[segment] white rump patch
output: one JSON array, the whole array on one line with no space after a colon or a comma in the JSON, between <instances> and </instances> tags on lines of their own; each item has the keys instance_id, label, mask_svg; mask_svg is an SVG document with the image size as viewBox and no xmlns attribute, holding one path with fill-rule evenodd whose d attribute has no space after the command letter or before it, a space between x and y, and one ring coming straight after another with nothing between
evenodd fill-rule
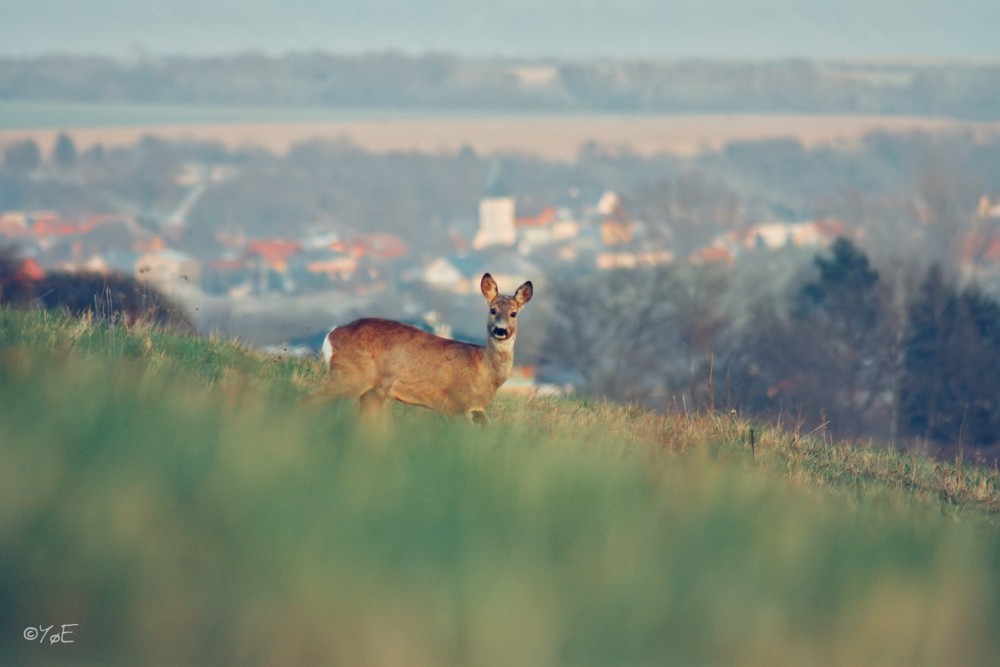
<instances>
[{"instance_id":1,"label":"white rump patch","mask_svg":"<svg viewBox=\"0 0 1000 667\"><path fill-rule=\"evenodd\" d=\"M330 330L324 338L322 348L322 352L327 370L329 370L333 352L329 337L336 328L336 327Z\"/></svg>"}]
</instances>

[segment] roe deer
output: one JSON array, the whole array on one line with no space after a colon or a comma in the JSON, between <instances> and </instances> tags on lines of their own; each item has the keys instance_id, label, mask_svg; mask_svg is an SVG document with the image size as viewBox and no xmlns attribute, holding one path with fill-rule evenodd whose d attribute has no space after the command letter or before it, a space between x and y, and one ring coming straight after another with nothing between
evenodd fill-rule
<instances>
[{"instance_id":1,"label":"roe deer","mask_svg":"<svg viewBox=\"0 0 1000 667\"><path fill-rule=\"evenodd\" d=\"M499 295L496 281L487 272L482 278L480 288L489 305L486 345L482 346L443 338L402 323L378 318L364 318L329 331L322 347L329 375L321 394L335 399L357 398L363 416L377 412L386 398L424 407L450 415L465 414L473 421L484 425L489 422L486 411L499 387L508 379L512 370L518 311L532 298L533 288L530 280L521 285L512 296Z\"/></svg>"}]
</instances>

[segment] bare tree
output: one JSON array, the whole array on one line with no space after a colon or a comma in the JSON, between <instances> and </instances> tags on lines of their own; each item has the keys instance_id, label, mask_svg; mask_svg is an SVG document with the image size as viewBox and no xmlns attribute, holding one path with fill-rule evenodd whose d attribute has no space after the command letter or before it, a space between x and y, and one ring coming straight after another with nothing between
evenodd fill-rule
<instances>
[{"instance_id":1,"label":"bare tree","mask_svg":"<svg viewBox=\"0 0 1000 667\"><path fill-rule=\"evenodd\" d=\"M571 382L586 394L662 407L677 394L683 393L692 399L701 394L698 377L713 348L716 335L725 322L721 310L725 284L723 274L714 270L699 269L686 276L671 268L609 272L570 281L555 281L554 302L560 306L549 314L549 325L540 360L541 372L554 379Z\"/></svg>"}]
</instances>

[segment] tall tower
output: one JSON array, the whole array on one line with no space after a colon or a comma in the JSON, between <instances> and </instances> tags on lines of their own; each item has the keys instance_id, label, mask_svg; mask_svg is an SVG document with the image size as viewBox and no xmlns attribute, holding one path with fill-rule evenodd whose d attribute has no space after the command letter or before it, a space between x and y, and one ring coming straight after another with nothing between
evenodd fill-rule
<instances>
[{"instance_id":1,"label":"tall tower","mask_svg":"<svg viewBox=\"0 0 1000 667\"><path fill-rule=\"evenodd\" d=\"M493 245L513 246L516 241L515 216L515 204L513 198L508 197L486 197L480 200L479 207L479 227L472 246L477 250Z\"/></svg>"},{"instance_id":2,"label":"tall tower","mask_svg":"<svg viewBox=\"0 0 1000 667\"><path fill-rule=\"evenodd\" d=\"M492 245L513 246L516 241L515 214L515 202L501 176L501 164L496 160L491 166L485 189L486 193L479 203L479 227L473 242L474 249L479 250Z\"/></svg>"}]
</instances>

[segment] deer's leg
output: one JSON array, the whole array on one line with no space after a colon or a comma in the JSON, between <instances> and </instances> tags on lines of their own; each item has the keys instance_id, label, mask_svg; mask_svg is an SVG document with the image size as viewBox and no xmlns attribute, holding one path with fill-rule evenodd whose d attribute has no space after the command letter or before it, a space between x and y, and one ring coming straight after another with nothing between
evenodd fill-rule
<instances>
[{"instance_id":1,"label":"deer's leg","mask_svg":"<svg viewBox=\"0 0 1000 667\"><path fill-rule=\"evenodd\" d=\"M340 400L358 397L359 391L353 387L345 385L326 379L304 399L303 403L308 406L315 406L328 404Z\"/></svg>"},{"instance_id":2,"label":"deer's leg","mask_svg":"<svg viewBox=\"0 0 1000 667\"><path fill-rule=\"evenodd\" d=\"M354 398L358 396L359 392L354 388L332 380L328 377L323 380L318 387L313 390L304 400L305 405L314 406L328 404L340 400Z\"/></svg>"},{"instance_id":3,"label":"deer's leg","mask_svg":"<svg viewBox=\"0 0 1000 667\"><path fill-rule=\"evenodd\" d=\"M373 388L371 380L374 373L373 364L368 360L360 360L341 355L332 357L327 375L320 385L313 393L313 402L331 402L348 399L358 399Z\"/></svg>"},{"instance_id":4,"label":"deer's leg","mask_svg":"<svg viewBox=\"0 0 1000 667\"><path fill-rule=\"evenodd\" d=\"M360 413L363 418L370 418L378 415L387 395L378 386L365 392L359 397Z\"/></svg>"},{"instance_id":5,"label":"deer's leg","mask_svg":"<svg viewBox=\"0 0 1000 667\"><path fill-rule=\"evenodd\" d=\"M470 420L475 423L483 427L487 426L490 422L490 421L484 410L472 410L467 413Z\"/></svg>"}]
</instances>

